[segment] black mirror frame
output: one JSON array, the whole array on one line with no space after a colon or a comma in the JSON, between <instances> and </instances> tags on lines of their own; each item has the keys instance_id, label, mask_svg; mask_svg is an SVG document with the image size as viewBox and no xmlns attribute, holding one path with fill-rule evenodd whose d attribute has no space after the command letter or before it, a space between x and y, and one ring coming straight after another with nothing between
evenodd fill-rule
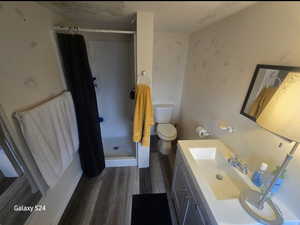
<instances>
[{"instance_id":1,"label":"black mirror frame","mask_svg":"<svg viewBox=\"0 0 300 225\"><path fill-rule=\"evenodd\" d=\"M240 114L255 122L256 122L256 118L251 116L244 112L247 102L250 96L251 92L256 80L258 73L260 69L266 69L281 70L285 70L293 72L300 72L300 67L283 66L277 65L258 64L257 64L252 78L245 98L241 109Z\"/></svg>"}]
</instances>

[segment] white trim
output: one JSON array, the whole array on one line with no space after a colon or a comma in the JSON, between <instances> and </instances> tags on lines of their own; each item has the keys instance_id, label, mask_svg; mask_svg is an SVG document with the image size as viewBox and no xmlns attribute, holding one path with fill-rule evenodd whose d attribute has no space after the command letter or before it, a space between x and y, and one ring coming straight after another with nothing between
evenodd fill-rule
<instances>
[{"instance_id":1,"label":"white trim","mask_svg":"<svg viewBox=\"0 0 300 225\"><path fill-rule=\"evenodd\" d=\"M106 167L118 167L133 166L137 166L137 159L134 157L106 157L105 162Z\"/></svg>"},{"instance_id":2,"label":"white trim","mask_svg":"<svg viewBox=\"0 0 300 225\"><path fill-rule=\"evenodd\" d=\"M138 167L141 168L148 168L150 164L149 161L150 163L150 147L147 146L147 147L141 145L141 143L138 143L138 153L137 151L138 159Z\"/></svg>"},{"instance_id":3,"label":"white trim","mask_svg":"<svg viewBox=\"0 0 300 225\"><path fill-rule=\"evenodd\" d=\"M67 31L84 32L88 32L105 33L111 33L128 34L134 34L137 32L133 31L117 30L99 29L93 29L81 28L76 26L72 27L72 26L67 27L61 26L55 26L54 29L56 31Z\"/></svg>"},{"instance_id":4,"label":"white trim","mask_svg":"<svg viewBox=\"0 0 300 225\"><path fill-rule=\"evenodd\" d=\"M64 202L59 208L55 216L49 225L58 225L59 222L74 192L79 183L80 180L83 174L82 170L76 177L73 183L70 184L70 191L66 193L66 199L65 197ZM30 222L32 222L33 217L37 216L38 212L39 211L33 211L27 219L24 225L34 225ZM46 205L47 208L47 204L45 204L44 199L43 197L39 202L38 204L42 205Z\"/></svg>"},{"instance_id":5,"label":"white trim","mask_svg":"<svg viewBox=\"0 0 300 225\"><path fill-rule=\"evenodd\" d=\"M65 200L63 208L60 209L57 214L55 218L54 217L53 225L55 225L59 224L59 222L68 205L68 204L70 201L72 196L76 189L83 174L83 172L82 172L77 175L75 180L73 184L71 182L70 187L70 192L66 193L66 197L67 196Z\"/></svg>"},{"instance_id":6,"label":"white trim","mask_svg":"<svg viewBox=\"0 0 300 225\"><path fill-rule=\"evenodd\" d=\"M57 225L67 206L79 182L83 172L80 165L80 161L78 152L74 154L74 158L72 162L68 168L64 172L60 179L55 186L47 191L45 196L41 198L38 204L41 205L46 205L46 211L42 212L36 211L33 212L26 221L24 225L36 225L41 224L40 221L43 221L43 225Z\"/></svg>"}]
</instances>

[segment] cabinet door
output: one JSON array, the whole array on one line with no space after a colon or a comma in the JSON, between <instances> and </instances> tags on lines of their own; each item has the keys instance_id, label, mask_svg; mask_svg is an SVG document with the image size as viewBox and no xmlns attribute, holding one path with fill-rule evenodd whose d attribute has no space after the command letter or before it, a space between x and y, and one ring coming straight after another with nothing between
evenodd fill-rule
<instances>
[{"instance_id":1,"label":"cabinet door","mask_svg":"<svg viewBox=\"0 0 300 225\"><path fill-rule=\"evenodd\" d=\"M176 169L174 178L173 183L172 189L172 193L175 205L176 211L177 216L179 224L181 225L183 221L183 217L185 216L188 204L188 198L189 194L187 185L186 184L185 175L181 167L179 165Z\"/></svg>"},{"instance_id":2,"label":"cabinet door","mask_svg":"<svg viewBox=\"0 0 300 225\"><path fill-rule=\"evenodd\" d=\"M201 211L195 202L191 199L188 201L188 205L186 214L184 218L183 219L183 225L206 225L206 223L203 215Z\"/></svg>"}]
</instances>

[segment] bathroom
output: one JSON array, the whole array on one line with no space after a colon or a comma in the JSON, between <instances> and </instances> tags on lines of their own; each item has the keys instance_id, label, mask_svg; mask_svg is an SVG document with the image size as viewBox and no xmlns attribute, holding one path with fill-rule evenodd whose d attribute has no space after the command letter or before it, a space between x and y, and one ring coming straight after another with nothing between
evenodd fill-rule
<instances>
[{"instance_id":1,"label":"bathroom","mask_svg":"<svg viewBox=\"0 0 300 225\"><path fill-rule=\"evenodd\" d=\"M206 176L214 173L194 158L201 156L188 153L186 149L215 148L234 155L228 165L246 168L251 182L250 174L259 169L263 162L268 164L268 172L281 165L294 146L289 140L298 141L278 132L269 132L247 113L247 101L252 99L250 90L259 88L254 85L261 76L258 69L279 70L297 72L300 66L299 28L300 24L300 2L229 2L224 1L204 2L168 2L164 1L146 2L131 1L57 2L0 2L0 78L0 225L110 224L114 225L161 224L165 225L224 224L300 224L299 189L300 151L295 151L286 169L281 187L271 198L281 211L278 220L266 222L256 218L233 191L225 193L232 185L224 174L217 177L216 184L225 183L224 192L216 192L217 200L212 198L215 189L210 190L205 182ZM45 149L45 155L54 150L45 143L39 148L30 145L42 136L59 138L58 133L51 133L55 127L49 126L41 131L21 129L19 115L38 105L42 106L65 95L70 99L71 92L73 104L65 103L71 109L73 123L65 123L65 130L79 131L71 134L68 144L59 141L58 146L81 146L64 153L68 162L62 170L47 183L47 170L40 168L38 150ZM151 95L150 104L154 121L150 121L148 143L131 141L135 125L135 108L141 83L148 85ZM179 182L178 177L186 177L193 199L179 204L175 190ZM86 81L84 76L79 83L73 78L83 73L88 74L92 84L85 95L78 91ZM294 116L284 130L290 130L299 123L299 119ZM195 199L203 201L195 204L198 211L190 211L191 204ZM74 54L68 54L73 46L68 43L74 43L76 47ZM218 153L204 156L210 158L219 157ZM8 184L2 185L3 178L10 178ZM179 165L186 170L179 176ZM284 76L278 76L282 82L288 76L286 72ZM83 142L96 136L97 141ZM199 210L203 217L197 218ZM227 194L232 196L225 200ZM195 172L198 164L200 169Z\"/></svg>"}]
</instances>

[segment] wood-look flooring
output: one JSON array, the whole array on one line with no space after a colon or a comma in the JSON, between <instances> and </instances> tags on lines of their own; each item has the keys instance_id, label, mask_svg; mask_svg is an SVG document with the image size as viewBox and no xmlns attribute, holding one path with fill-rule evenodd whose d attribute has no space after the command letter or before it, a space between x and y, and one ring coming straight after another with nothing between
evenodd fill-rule
<instances>
[{"instance_id":1,"label":"wood-look flooring","mask_svg":"<svg viewBox=\"0 0 300 225\"><path fill-rule=\"evenodd\" d=\"M119 167L117 168L105 168L101 175L95 178L82 178L71 200L60 221L59 225L113 225L130 224L131 206L132 194L139 194L139 175L137 167Z\"/></svg>"},{"instance_id":2,"label":"wood-look flooring","mask_svg":"<svg viewBox=\"0 0 300 225\"><path fill-rule=\"evenodd\" d=\"M125 167L105 168L101 175L95 178L88 178L82 177L58 225L131 225L131 217L132 195L146 193L166 193L170 195L169 189L171 180L169 160L156 151L151 151L149 168L138 169L137 167ZM169 205L171 209L171 214L174 225L176 224L175 216L173 209L172 202L169 200Z\"/></svg>"},{"instance_id":3,"label":"wood-look flooring","mask_svg":"<svg viewBox=\"0 0 300 225\"><path fill-rule=\"evenodd\" d=\"M139 180L140 186L140 194L153 193L166 193L167 191L166 185L163 174L162 168L161 161L160 162L162 156L157 152L151 152L150 155L150 167L146 168L143 168L139 169L140 177L140 182ZM167 167L169 166L168 164Z\"/></svg>"}]
</instances>

